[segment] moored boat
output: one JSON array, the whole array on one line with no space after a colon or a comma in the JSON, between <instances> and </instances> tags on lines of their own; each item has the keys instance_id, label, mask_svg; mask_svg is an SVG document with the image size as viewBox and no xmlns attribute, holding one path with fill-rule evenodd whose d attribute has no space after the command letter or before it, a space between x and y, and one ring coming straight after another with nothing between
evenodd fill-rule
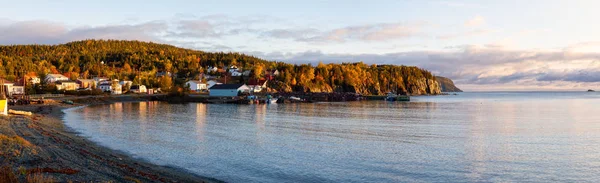
<instances>
[{"instance_id":1,"label":"moored boat","mask_svg":"<svg viewBox=\"0 0 600 183\"><path fill-rule=\"evenodd\" d=\"M277 103L278 99L276 98L270 98L272 99L267 99L266 102L268 104L273 104Z\"/></svg>"},{"instance_id":2,"label":"moored boat","mask_svg":"<svg viewBox=\"0 0 600 183\"><path fill-rule=\"evenodd\" d=\"M384 99L387 101L410 101L410 96L404 95L399 95L393 94L391 91L389 94L388 92L388 96Z\"/></svg>"}]
</instances>

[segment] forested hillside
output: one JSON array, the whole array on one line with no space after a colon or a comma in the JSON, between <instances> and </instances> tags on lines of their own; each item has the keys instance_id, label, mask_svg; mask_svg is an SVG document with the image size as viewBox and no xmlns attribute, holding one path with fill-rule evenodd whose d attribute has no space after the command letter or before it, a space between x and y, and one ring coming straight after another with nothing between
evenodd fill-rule
<instances>
[{"instance_id":1,"label":"forested hillside","mask_svg":"<svg viewBox=\"0 0 600 183\"><path fill-rule=\"evenodd\" d=\"M36 73L40 78L50 73L60 73L72 79L100 76L123 80L131 80L135 83L151 86L160 86L162 78L157 78L155 73L165 71L174 73L172 80L179 85L189 79L198 79L200 74L206 72L206 67L215 66L220 68L235 65L244 70L252 70L252 78L263 78L265 70L277 70L281 73L268 84L277 91L332 92L354 92L367 95L377 95L392 92L407 94L438 94L440 89L435 78L430 72L416 67L385 65L366 65L362 63L303 65L296 65L282 62L270 61L239 53L212 53L180 48L169 45L135 41L101 40L85 40L58 45L22 45L0 46L0 76L12 81L28 73ZM243 82L242 78L233 82Z\"/></svg>"}]
</instances>

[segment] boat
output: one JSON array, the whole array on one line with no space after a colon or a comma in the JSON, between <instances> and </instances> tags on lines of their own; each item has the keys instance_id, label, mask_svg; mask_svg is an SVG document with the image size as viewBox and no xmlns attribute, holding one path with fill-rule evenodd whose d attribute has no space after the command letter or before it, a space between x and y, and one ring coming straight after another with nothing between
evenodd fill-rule
<instances>
[{"instance_id":1,"label":"boat","mask_svg":"<svg viewBox=\"0 0 600 183\"><path fill-rule=\"evenodd\" d=\"M267 99L265 103L268 104L273 104L277 103L278 99L276 98L270 98L272 99Z\"/></svg>"},{"instance_id":2,"label":"boat","mask_svg":"<svg viewBox=\"0 0 600 183\"><path fill-rule=\"evenodd\" d=\"M590 89L588 90L586 91L588 92L596 92L594 90Z\"/></svg>"},{"instance_id":3,"label":"boat","mask_svg":"<svg viewBox=\"0 0 600 183\"><path fill-rule=\"evenodd\" d=\"M62 103L72 105L74 104L74 102L70 100L63 100Z\"/></svg>"},{"instance_id":4,"label":"boat","mask_svg":"<svg viewBox=\"0 0 600 183\"><path fill-rule=\"evenodd\" d=\"M292 96L293 97L289 97L290 100L297 101L302 101L302 99L301 98Z\"/></svg>"},{"instance_id":5,"label":"boat","mask_svg":"<svg viewBox=\"0 0 600 183\"><path fill-rule=\"evenodd\" d=\"M410 97L406 95L397 95L391 92L390 91L385 99L387 101L410 101Z\"/></svg>"},{"instance_id":6,"label":"boat","mask_svg":"<svg viewBox=\"0 0 600 183\"><path fill-rule=\"evenodd\" d=\"M272 96L271 94L267 94L266 97L266 99L264 101L265 104L272 104L276 103L278 99L273 97Z\"/></svg>"}]
</instances>

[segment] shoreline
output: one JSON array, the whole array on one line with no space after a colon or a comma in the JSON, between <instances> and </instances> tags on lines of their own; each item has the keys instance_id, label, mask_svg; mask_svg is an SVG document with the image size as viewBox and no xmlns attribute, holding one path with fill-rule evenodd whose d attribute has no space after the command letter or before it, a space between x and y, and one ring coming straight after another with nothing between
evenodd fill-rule
<instances>
[{"instance_id":1,"label":"shoreline","mask_svg":"<svg viewBox=\"0 0 600 183\"><path fill-rule=\"evenodd\" d=\"M76 104L70 105L53 102L41 104L9 106L10 109L33 112L32 116L9 115L0 117L0 168L0 182L7 177L12 177L19 182L35 177L58 182L66 182L70 181L77 182L107 182L111 181L118 182L223 182L216 179L200 176L181 168L157 165L143 159L135 158L121 151L110 149L83 137L77 132L66 125L64 119L64 110L91 105L108 104L116 102L131 102L148 101L142 98L134 97L92 97L77 100Z\"/></svg>"}]
</instances>

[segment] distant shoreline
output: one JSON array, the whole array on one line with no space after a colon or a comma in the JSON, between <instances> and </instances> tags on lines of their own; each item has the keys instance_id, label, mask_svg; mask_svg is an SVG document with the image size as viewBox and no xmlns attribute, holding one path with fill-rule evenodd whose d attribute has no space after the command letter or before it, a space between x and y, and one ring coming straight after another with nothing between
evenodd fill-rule
<instances>
[{"instance_id":1,"label":"distant shoreline","mask_svg":"<svg viewBox=\"0 0 600 183\"><path fill-rule=\"evenodd\" d=\"M45 104L9 106L10 109L34 112L33 117L12 115L0 117L0 135L15 139L24 139L25 143L14 147L21 149L21 155L10 157L0 157L1 164L8 165L15 172L4 172L16 174L21 182L28 175L19 175L20 168L24 168L31 173L41 173L51 180L61 182L73 181L78 182L101 181L132 182L140 181L145 182L222 182L215 179L196 175L182 169L155 165L144 160L134 158L124 153L101 146L79 135L73 130L66 126L63 119L65 109L89 105L106 104L117 102L131 102L148 101L143 98L131 97L119 98L105 97L95 98L78 99L76 104L70 105L53 102Z\"/></svg>"}]
</instances>

